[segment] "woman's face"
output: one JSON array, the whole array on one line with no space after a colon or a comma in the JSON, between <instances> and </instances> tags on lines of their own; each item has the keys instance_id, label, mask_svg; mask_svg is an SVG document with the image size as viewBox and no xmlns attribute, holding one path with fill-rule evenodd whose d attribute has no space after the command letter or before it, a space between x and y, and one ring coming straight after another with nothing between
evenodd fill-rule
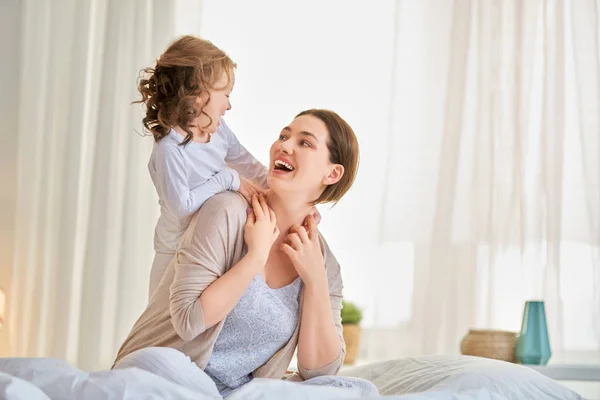
<instances>
[{"instance_id":1,"label":"woman's face","mask_svg":"<svg viewBox=\"0 0 600 400\"><path fill-rule=\"evenodd\" d=\"M289 125L283 128L278 138L271 147L268 180L269 187L278 194L289 193L297 193L300 197L308 196L308 201L312 201L318 198L327 186L339 181L343 173L343 166L330 162L330 155L327 143L329 139L329 133L324 122L312 115L302 115L293 120Z\"/></svg>"},{"instance_id":2,"label":"woman's face","mask_svg":"<svg viewBox=\"0 0 600 400\"><path fill-rule=\"evenodd\" d=\"M221 117L225 115L226 111L231 110L231 105L229 97L233 89L234 79L229 79L227 74L224 70L220 78L215 82L214 87L217 89L209 89L210 99L203 109L204 114L201 114L194 122L195 125L202 129L202 131L211 134L215 133L217 131ZM209 97L205 94L198 97L195 105L200 109Z\"/></svg>"}]
</instances>

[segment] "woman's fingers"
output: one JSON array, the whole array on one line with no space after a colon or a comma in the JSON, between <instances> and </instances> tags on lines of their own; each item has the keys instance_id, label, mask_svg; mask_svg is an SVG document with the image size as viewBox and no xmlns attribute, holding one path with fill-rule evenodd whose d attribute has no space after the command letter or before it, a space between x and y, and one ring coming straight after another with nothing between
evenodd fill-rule
<instances>
[{"instance_id":1,"label":"woman's fingers","mask_svg":"<svg viewBox=\"0 0 600 400\"><path fill-rule=\"evenodd\" d=\"M276 214L274 212L271 208L268 208L270 217L270 222L271 220L272 225L276 226L277 222Z\"/></svg>"},{"instance_id":2,"label":"woman's fingers","mask_svg":"<svg viewBox=\"0 0 600 400\"><path fill-rule=\"evenodd\" d=\"M258 194L259 195L265 195L265 190L261 187L260 186L253 182L251 182L254 192Z\"/></svg>"},{"instance_id":3,"label":"woman's fingers","mask_svg":"<svg viewBox=\"0 0 600 400\"><path fill-rule=\"evenodd\" d=\"M287 236L287 240L290 245L296 250L300 249L302 245L302 242L298 233L292 233Z\"/></svg>"},{"instance_id":4,"label":"woman's fingers","mask_svg":"<svg viewBox=\"0 0 600 400\"><path fill-rule=\"evenodd\" d=\"M255 217L258 219L264 218L265 214L264 213L258 197L256 194L252 196L252 205Z\"/></svg>"},{"instance_id":5,"label":"woman's fingers","mask_svg":"<svg viewBox=\"0 0 600 400\"><path fill-rule=\"evenodd\" d=\"M255 218L253 210L250 208L248 208L247 211L247 218L246 225L250 225L254 224L255 220Z\"/></svg>"},{"instance_id":6,"label":"woman's fingers","mask_svg":"<svg viewBox=\"0 0 600 400\"><path fill-rule=\"evenodd\" d=\"M306 222L307 224L308 237L311 239L315 237L317 234L317 223L313 215L309 215Z\"/></svg>"},{"instance_id":7,"label":"woman's fingers","mask_svg":"<svg viewBox=\"0 0 600 400\"><path fill-rule=\"evenodd\" d=\"M304 226L296 225L294 225L290 228L290 232L298 234L302 242L302 243L306 243L309 241L309 237L307 231Z\"/></svg>"},{"instance_id":8,"label":"woman's fingers","mask_svg":"<svg viewBox=\"0 0 600 400\"><path fill-rule=\"evenodd\" d=\"M270 215L269 210L269 208L264 197L265 196L260 195L256 196L259 198L259 202L262 208L263 214L268 217Z\"/></svg>"},{"instance_id":9,"label":"woman's fingers","mask_svg":"<svg viewBox=\"0 0 600 400\"><path fill-rule=\"evenodd\" d=\"M296 253L294 249L289 245L285 243L284 242L281 246L281 250L292 260L294 260Z\"/></svg>"}]
</instances>

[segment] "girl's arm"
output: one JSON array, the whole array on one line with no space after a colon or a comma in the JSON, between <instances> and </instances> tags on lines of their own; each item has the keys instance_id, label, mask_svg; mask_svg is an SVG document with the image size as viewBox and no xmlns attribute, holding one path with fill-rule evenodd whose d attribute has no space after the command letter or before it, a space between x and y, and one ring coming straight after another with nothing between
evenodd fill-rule
<instances>
[{"instance_id":1,"label":"girl's arm","mask_svg":"<svg viewBox=\"0 0 600 400\"><path fill-rule=\"evenodd\" d=\"M197 211L204 203L209 198L215 194L229 190L238 190L240 186L240 179L238 173L231 169L225 169L214 175L201 185L194 188L189 188L187 175L188 175L186 164L182 154L178 148L174 146L159 146L156 150L158 153L155 159L157 176L159 185L159 195L161 199L174 214L180 217L185 217L190 215Z\"/></svg>"},{"instance_id":2,"label":"girl's arm","mask_svg":"<svg viewBox=\"0 0 600 400\"><path fill-rule=\"evenodd\" d=\"M239 141L232 131L222 118L220 122L220 127L223 131L229 143L228 152L225 161L242 176L254 182L263 189L267 189L267 176L268 172L267 168L258 161Z\"/></svg>"}]
</instances>

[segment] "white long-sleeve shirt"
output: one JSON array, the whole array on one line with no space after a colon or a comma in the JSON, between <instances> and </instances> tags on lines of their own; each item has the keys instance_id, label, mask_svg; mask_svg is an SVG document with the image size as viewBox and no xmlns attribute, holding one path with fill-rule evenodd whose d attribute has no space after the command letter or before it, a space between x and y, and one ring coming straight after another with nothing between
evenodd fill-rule
<instances>
[{"instance_id":1,"label":"white long-sleeve shirt","mask_svg":"<svg viewBox=\"0 0 600 400\"><path fill-rule=\"evenodd\" d=\"M157 253L175 253L182 234L189 225L192 216L206 200L215 194L228 190L238 190L240 185L240 175L266 188L266 168L251 155L240 143L222 118L217 132L212 135L210 142L206 143L190 142L185 146L179 145L185 138L172 129L168 135L154 145L148 166L150 174L159 198L160 214L155 231L154 248Z\"/></svg>"}]
</instances>

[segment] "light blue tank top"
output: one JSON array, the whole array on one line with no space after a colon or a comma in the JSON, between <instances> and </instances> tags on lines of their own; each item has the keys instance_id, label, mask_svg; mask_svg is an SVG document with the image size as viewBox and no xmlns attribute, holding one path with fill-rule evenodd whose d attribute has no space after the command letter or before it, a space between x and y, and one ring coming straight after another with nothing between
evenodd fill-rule
<instances>
[{"instance_id":1,"label":"light blue tank top","mask_svg":"<svg viewBox=\"0 0 600 400\"><path fill-rule=\"evenodd\" d=\"M226 318L221 332L217 338L211 358L206 366L205 371L215 382L222 396L226 396L235 389L251 380L251 373L264 364L291 339L298 323L299 305L299 298L302 282L299 277L289 285L274 290L268 286L260 274L257 274L240 300Z\"/></svg>"}]
</instances>

